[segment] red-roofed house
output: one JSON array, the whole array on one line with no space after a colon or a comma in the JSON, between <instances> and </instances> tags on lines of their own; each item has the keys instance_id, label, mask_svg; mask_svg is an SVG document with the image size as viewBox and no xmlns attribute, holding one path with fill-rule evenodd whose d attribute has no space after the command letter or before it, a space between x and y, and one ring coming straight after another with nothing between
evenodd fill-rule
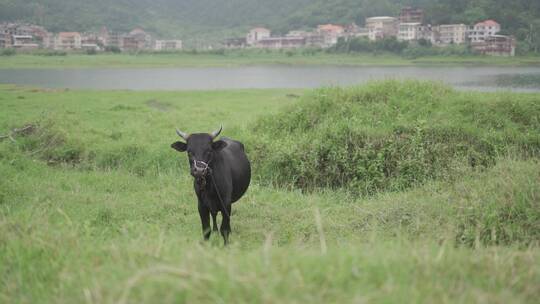
<instances>
[{"instance_id":1,"label":"red-roofed house","mask_svg":"<svg viewBox=\"0 0 540 304\"><path fill-rule=\"evenodd\" d=\"M488 37L495 35L501 30L500 24L493 20L487 20L477 23L469 30L468 35L469 38L472 43L484 41Z\"/></svg>"}]
</instances>

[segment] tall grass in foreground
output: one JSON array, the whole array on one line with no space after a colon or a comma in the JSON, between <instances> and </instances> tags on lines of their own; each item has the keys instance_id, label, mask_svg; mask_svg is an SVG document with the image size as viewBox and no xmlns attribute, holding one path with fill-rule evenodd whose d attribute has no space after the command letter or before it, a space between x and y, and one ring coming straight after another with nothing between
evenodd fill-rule
<instances>
[{"instance_id":1,"label":"tall grass in foreground","mask_svg":"<svg viewBox=\"0 0 540 304\"><path fill-rule=\"evenodd\" d=\"M144 302L181 303L235 303L438 302L536 303L540 295L540 164L538 158L538 94L503 94L458 93L438 84L385 82L357 88L317 90L297 102L287 90L258 90L199 92L125 92L45 91L20 88L1 88L0 132L34 122L36 130L0 141L0 303L137 303ZM210 129L223 120L225 135L245 141L257 175L245 197L233 206L231 246L224 248L219 235L213 235L209 243L203 243L195 198L184 158L168 147L176 138L174 126L195 132ZM364 173L363 163L347 160L356 149L375 156L364 161L377 164L364 175L366 182L381 177L370 192L342 181L327 183L312 172L325 162L330 166L346 163ZM296 183L297 168L306 167L305 184ZM320 157L326 142L334 149L328 160ZM286 158L291 158L292 169L284 166ZM342 150L345 142L352 150Z\"/></svg>"}]
</instances>

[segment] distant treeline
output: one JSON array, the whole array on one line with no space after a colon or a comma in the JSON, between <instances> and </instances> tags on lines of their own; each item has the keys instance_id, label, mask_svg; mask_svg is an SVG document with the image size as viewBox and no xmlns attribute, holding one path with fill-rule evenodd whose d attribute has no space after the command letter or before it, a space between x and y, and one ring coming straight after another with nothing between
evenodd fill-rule
<instances>
[{"instance_id":1,"label":"distant treeline","mask_svg":"<svg viewBox=\"0 0 540 304\"><path fill-rule=\"evenodd\" d=\"M472 24L483 19L494 19L502 25L503 34L515 35L522 50L536 52L540 52L540 1L526 0L342 0L235 0L224 1L204 0L126 0L119 1L101 0L88 1L84 0L0 0L0 22L20 20L41 24L52 31L82 31L97 30L104 25L115 31L127 31L139 26L159 36L181 38L189 44L196 45L219 41L226 37L243 35L247 29L253 26L266 26L278 33L284 33L293 29L309 28L324 23L346 24L354 22L362 26L367 17L384 15L397 16L403 6L412 6L424 9L427 23L433 24L456 23Z\"/></svg>"}]
</instances>

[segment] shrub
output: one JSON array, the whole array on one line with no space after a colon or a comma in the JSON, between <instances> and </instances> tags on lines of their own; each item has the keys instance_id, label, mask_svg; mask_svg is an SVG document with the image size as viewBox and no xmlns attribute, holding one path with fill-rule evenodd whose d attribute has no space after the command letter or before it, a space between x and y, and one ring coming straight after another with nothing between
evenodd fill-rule
<instances>
[{"instance_id":1,"label":"shrub","mask_svg":"<svg viewBox=\"0 0 540 304\"><path fill-rule=\"evenodd\" d=\"M73 165L78 163L82 160L84 152L83 145L72 140L68 141L64 132L56 127L53 120L47 120L35 124L33 128L21 135L17 139L17 144L20 149L29 153L50 164L68 164Z\"/></svg>"},{"instance_id":2,"label":"shrub","mask_svg":"<svg viewBox=\"0 0 540 304\"><path fill-rule=\"evenodd\" d=\"M0 51L0 56L11 56L16 55L16 50L12 48L7 48Z\"/></svg>"},{"instance_id":3,"label":"shrub","mask_svg":"<svg viewBox=\"0 0 540 304\"><path fill-rule=\"evenodd\" d=\"M95 55L97 54L97 50L93 48L89 48L91 49L87 49L86 52L87 55Z\"/></svg>"},{"instance_id":4,"label":"shrub","mask_svg":"<svg viewBox=\"0 0 540 304\"><path fill-rule=\"evenodd\" d=\"M119 47L115 46L106 46L105 49L106 52L117 53L121 53L121 49Z\"/></svg>"}]
</instances>

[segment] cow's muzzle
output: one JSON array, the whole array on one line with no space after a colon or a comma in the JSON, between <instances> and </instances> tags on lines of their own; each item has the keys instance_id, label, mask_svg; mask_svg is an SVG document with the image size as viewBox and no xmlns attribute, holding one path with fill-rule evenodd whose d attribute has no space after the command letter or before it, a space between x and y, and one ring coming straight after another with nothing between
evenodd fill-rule
<instances>
[{"instance_id":1,"label":"cow's muzzle","mask_svg":"<svg viewBox=\"0 0 540 304\"><path fill-rule=\"evenodd\" d=\"M209 169L209 164L205 162L196 160L193 161L192 171L192 175L197 178L205 177Z\"/></svg>"}]
</instances>

